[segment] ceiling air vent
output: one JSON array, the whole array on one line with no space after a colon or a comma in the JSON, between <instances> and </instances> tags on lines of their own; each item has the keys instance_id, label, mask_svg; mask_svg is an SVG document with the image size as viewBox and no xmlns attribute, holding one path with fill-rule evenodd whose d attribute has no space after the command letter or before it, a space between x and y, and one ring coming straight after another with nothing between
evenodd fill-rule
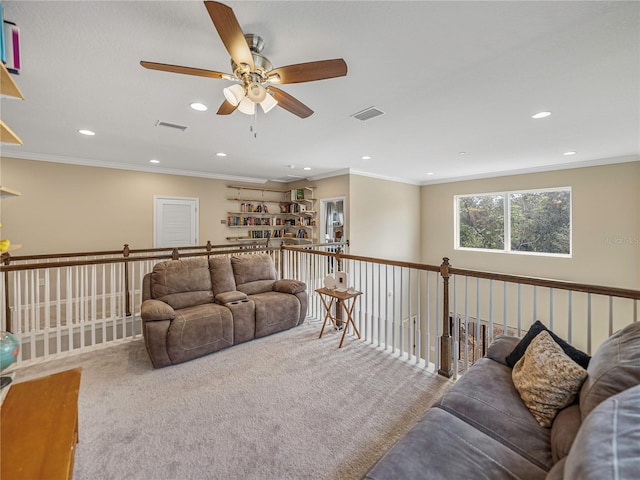
<instances>
[{"instance_id":1,"label":"ceiling air vent","mask_svg":"<svg viewBox=\"0 0 640 480\"><path fill-rule=\"evenodd\" d=\"M156 126L166 127L179 130L181 131L185 131L188 127L183 125L162 121L157 121Z\"/></svg>"},{"instance_id":2,"label":"ceiling air vent","mask_svg":"<svg viewBox=\"0 0 640 480\"><path fill-rule=\"evenodd\" d=\"M357 113L351 116L362 121L365 121L370 119L384 114L384 112L374 107L370 107Z\"/></svg>"}]
</instances>

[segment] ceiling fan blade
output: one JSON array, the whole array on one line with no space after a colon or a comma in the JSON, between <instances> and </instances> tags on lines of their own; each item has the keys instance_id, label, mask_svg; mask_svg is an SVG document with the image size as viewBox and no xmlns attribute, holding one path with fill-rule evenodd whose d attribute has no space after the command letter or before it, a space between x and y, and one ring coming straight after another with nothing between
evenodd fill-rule
<instances>
[{"instance_id":1,"label":"ceiling fan blade","mask_svg":"<svg viewBox=\"0 0 640 480\"><path fill-rule=\"evenodd\" d=\"M279 106L301 118L306 118L313 114L313 110L308 107L292 96L281 90L272 86L270 86L265 89L272 93L274 98L278 103Z\"/></svg>"},{"instance_id":2,"label":"ceiling fan blade","mask_svg":"<svg viewBox=\"0 0 640 480\"><path fill-rule=\"evenodd\" d=\"M238 107L231 104L231 103L226 100L221 104L217 112L218 115L228 115L234 112L237 108Z\"/></svg>"},{"instance_id":3,"label":"ceiling fan blade","mask_svg":"<svg viewBox=\"0 0 640 480\"><path fill-rule=\"evenodd\" d=\"M292 65L276 68L268 72L269 77L276 74L280 77L280 81L273 81L282 84L299 83L345 76L347 73L347 67L346 62L342 59L333 59L331 60L317 61Z\"/></svg>"},{"instance_id":4,"label":"ceiling fan blade","mask_svg":"<svg viewBox=\"0 0 640 480\"><path fill-rule=\"evenodd\" d=\"M159 63L144 61L139 62L144 68L175 73L199 76L218 79L223 78L232 79L231 75L229 74L214 71L188 67Z\"/></svg>"},{"instance_id":5,"label":"ceiling fan blade","mask_svg":"<svg viewBox=\"0 0 640 480\"><path fill-rule=\"evenodd\" d=\"M222 41L234 62L238 65L245 64L250 66L252 72L255 68L252 54L249 48L243 32L232 9L224 4L212 1L205 1L204 3L218 33Z\"/></svg>"}]
</instances>

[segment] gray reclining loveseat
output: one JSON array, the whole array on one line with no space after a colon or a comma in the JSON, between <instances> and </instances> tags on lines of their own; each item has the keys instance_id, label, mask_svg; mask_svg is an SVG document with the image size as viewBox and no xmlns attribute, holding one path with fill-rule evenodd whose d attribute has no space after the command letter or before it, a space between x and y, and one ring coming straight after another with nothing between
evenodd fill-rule
<instances>
[{"instance_id":1,"label":"gray reclining loveseat","mask_svg":"<svg viewBox=\"0 0 640 480\"><path fill-rule=\"evenodd\" d=\"M157 264L152 272L144 276L141 312L143 334L146 347L154 367L158 368L187 361L239 343L288 329L303 323L306 315L307 305L306 285L298 280L278 279L274 263L268 254L249 254L229 257L225 255L174 260Z\"/></svg>"}]
</instances>

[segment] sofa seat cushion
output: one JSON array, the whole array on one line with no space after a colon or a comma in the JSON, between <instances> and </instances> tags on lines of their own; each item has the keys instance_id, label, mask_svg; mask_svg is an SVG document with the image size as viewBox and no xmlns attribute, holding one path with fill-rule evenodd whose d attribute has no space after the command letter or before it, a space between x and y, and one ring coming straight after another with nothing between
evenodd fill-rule
<instances>
[{"instance_id":1,"label":"sofa seat cushion","mask_svg":"<svg viewBox=\"0 0 640 480\"><path fill-rule=\"evenodd\" d=\"M301 306L297 296L273 291L252 295L249 297L255 304L255 321L256 327L255 338L260 337L291 328L297 325L299 321L300 311Z\"/></svg>"},{"instance_id":2,"label":"sofa seat cushion","mask_svg":"<svg viewBox=\"0 0 640 480\"><path fill-rule=\"evenodd\" d=\"M229 346L233 345L233 321L231 312L228 308L215 304L205 304L186 308L176 311L176 317L171 323L167 333L167 352L173 364L193 359Z\"/></svg>"},{"instance_id":3,"label":"sofa seat cushion","mask_svg":"<svg viewBox=\"0 0 640 480\"><path fill-rule=\"evenodd\" d=\"M611 397L598 405L585 419L566 460L564 470L564 478L586 480L613 480L638 478L640 474L640 386L636 386Z\"/></svg>"},{"instance_id":4,"label":"sofa seat cushion","mask_svg":"<svg viewBox=\"0 0 640 480\"><path fill-rule=\"evenodd\" d=\"M640 322L636 322L615 333L599 346L587 369L589 375L582 387L580 394L580 406L583 422L586 417L599 403L616 394L634 386L640 384Z\"/></svg>"},{"instance_id":5,"label":"sofa seat cushion","mask_svg":"<svg viewBox=\"0 0 640 480\"><path fill-rule=\"evenodd\" d=\"M164 302L177 309L213 302L213 296L208 263L205 257L197 257L181 260L174 260L160 263L155 265L151 276L151 290L153 298Z\"/></svg>"},{"instance_id":6,"label":"sofa seat cushion","mask_svg":"<svg viewBox=\"0 0 640 480\"><path fill-rule=\"evenodd\" d=\"M517 453L544 470L549 470L553 464L551 450L550 429L541 427L521 399L512 381L512 370L507 366L487 358L482 358L472 366L438 402L437 406L449 412Z\"/></svg>"},{"instance_id":7,"label":"sofa seat cushion","mask_svg":"<svg viewBox=\"0 0 640 480\"><path fill-rule=\"evenodd\" d=\"M500 479L544 479L547 472L497 441L443 410L436 408L430 410L410 431L395 444L369 472L365 478L371 480L426 479L430 480L479 479L495 480Z\"/></svg>"}]
</instances>

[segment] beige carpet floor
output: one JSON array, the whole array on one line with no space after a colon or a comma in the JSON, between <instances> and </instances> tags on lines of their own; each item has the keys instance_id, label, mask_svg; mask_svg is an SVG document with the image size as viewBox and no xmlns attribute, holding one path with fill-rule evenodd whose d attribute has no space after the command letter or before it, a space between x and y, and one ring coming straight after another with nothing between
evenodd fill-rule
<instances>
[{"instance_id":1,"label":"beige carpet floor","mask_svg":"<svg viewBox=\"0 0 640 480\"><path fill-rule=\"evenodd\" d=\"M124 479L158 480L167 479L281 480L316 479L337 480L361 478L368 470L450 385L449 381L392 357L348 335L343 349L338 349L339 335L329 331L319 340L320 322L307 320L305 324L294 329L233 347L190 362L157 370L151 367L142 339L17 370L17 382L79 366L83 367L79 403L79 438L74 474L75 480Z\"/></svg>"}]
</instances>

